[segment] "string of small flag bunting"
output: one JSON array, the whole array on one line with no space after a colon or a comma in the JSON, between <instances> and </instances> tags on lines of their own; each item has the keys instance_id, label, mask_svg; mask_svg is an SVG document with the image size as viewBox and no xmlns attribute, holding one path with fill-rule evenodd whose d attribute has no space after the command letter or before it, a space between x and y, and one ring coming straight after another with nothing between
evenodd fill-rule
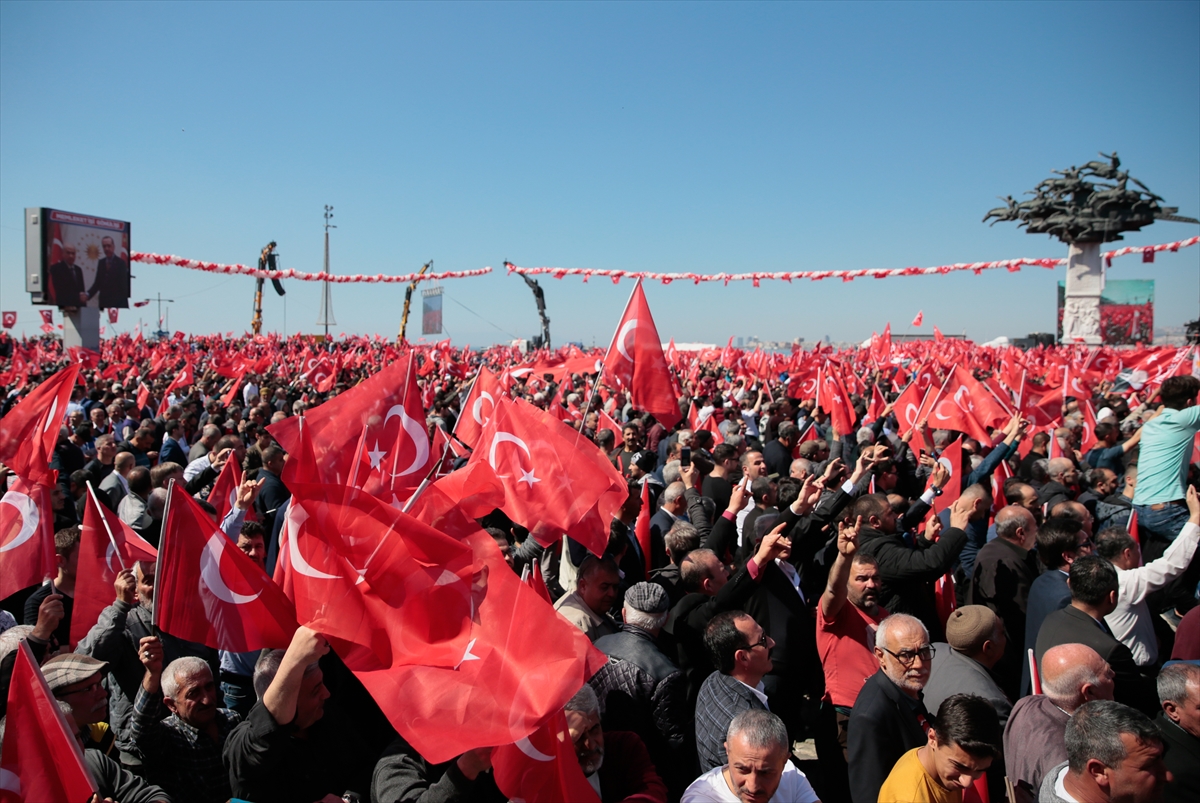
<instances>
[{"instance_id":1,"label":"string of small flag bunting","mask_svg":"<svg viewBox=\"0 0 1200 803\"><path fill-rule=\"evenodd\" d=\"M414 281L425 281L477 277L493 272L491 267L459 271L450 271L435 273L397 275L379 274L341 274L304 272L293 269L270 270L239 264L227 264L200 261L172 255L166 255L144 252L132 252L131 261L149 264L170 265L213 273L248 275L256 278L277 279L290 279L313 282L350 283L410 283Z\"/></svg>"},{"instance_id":2,"label":"string of small flag bunting","mask_svg":"<svg viewBox=\"0 0 1200 803\"><path fill-rule=\"evenodd\" d=\"M607 277L617 284L622 278L658 281L665 285L677 281L690 281L698 285L703 282L721 282L727 285L733 281L751 281L756 288L764 280L780 280L789 282L800 279L817 281L829 278L840 278L844 282L867 277L879 279L900 276L942 275L957 271L972 271L977 275L988 269L1004 268L1010 272L1016 272L1026 265L1051 269L1068 263L1067 258L1053 259L1019 258L987 262L961 263L931 267L909 267L905 268L701 274L641 272L607 269L544 267L525 268L506 262L505 266L508 272L526 276L549 275L559 279L569 276L582 276L585 283L592 276ZM1144 262L1153 262L1155 253L1166 251L1174 252L1200 243L1200 235L1183 240L1149 246L1127 246L1101 254L1111 268L1112 259L1140 252Z\"/></svg>"},{"instance_id":3,"label":"string of small flag bunting","mask_svg":"<svg viewBox=\"0 0 1200 803\"><path fill-rule=\"evenodd\" d=\"M913 267L882 269L831 270L703 274L646 272L609 269L547 267L521 267L509 262L504 263L507 273L526 276L549 275L559 280L567 276L581 276L585 283L592 276L607 277L617 284L623 279L658 281L665 285L678 281L690 281L698 285L704 282L720 282L726 285L734 281L751 281L756 288L764 280L792 281L802 279L817 281L829 278L840 278L844 283L859 278L888 278L898 276L942 275L959 271L973 271L977 276L985 270L1002 268L1017 273L1024 265L1052 269L1067 263L1067 258L1017 258L985 262L959 263L929 267ZM303 281L344 283L397 283L477 277L491 273L492 267L467 270L420 274L391 275L383 274L340 274L302 272L294 269L268 270L241 264L226 264L188 259L183 257L135 251L131 256L132 261L149 264L170 265L213 273L236 274L273 279L291 279ZM1101 254L1110 268L1113 259L1140 252L1144 262L1153 262L1156 252L1173 252L1200 244L1200 235L1183 240L1148 246L1127 246Z\"/></svg>"}]
</instances>

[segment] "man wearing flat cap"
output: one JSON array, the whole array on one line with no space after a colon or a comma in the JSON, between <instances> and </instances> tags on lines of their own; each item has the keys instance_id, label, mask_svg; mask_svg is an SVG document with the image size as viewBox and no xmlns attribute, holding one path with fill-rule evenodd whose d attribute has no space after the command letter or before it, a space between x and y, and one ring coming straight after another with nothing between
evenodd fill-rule
<instances>
[{"instance_id":1,"label":"man wearing flat cap","mask_svg":"<svg viewBox=\"0 0 1200 803\"><path fill-rule=\"evenodd\" d=\"M659 647L657 640L668 617L669 603L666 592L659 584L640 582L630 587L625 595L621 631L596 639L595 646L609 656L609 662L597 672L589 682L596 692L605 713L603 721L606 730L627 730L635 732L642 738L661 777L676 794L681 793L691 779L681 772L691 721L687 708L685 679L681 671Z\"/></svg>"},{"instance_id":2,"label":"man wearing flat cap","mask_svg":"<svg viewBox=\"0 0 1200 803\"><path fill-rule=\"evenodd\" d=\"M1004 654L1006 643L1005 631L1002 620L986 605L967 605L953 611L946 622L947 645L936 644L929 680L924 689L924 701L929 710L936 710L947 697L960 693L977 695L990 702L998 714L1001 728L1006 724L1012 704L989 673Z\"/></svg>"},{"instance_id":3,"label":"man wearing flat cap","mask_svg":"<svg viewBox=\"0 0 1200 803\"><path fill-rule=\"evenodd\" d=\"M56 699L66 702L71 706L74 721L79 728L84 747L96 749L107 755L114 753L115 737L107 722L108 716L108 692L103 683L109 664L89 656L75 653L65 653L50 659L41 667L49 688Z\"/></svg>"}]
</instances>

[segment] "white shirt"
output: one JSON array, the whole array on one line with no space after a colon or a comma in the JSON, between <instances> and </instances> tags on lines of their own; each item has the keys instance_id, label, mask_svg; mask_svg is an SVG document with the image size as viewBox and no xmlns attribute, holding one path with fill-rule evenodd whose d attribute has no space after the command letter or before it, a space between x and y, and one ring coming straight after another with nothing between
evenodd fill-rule
<instances>
[{"instance_id":1,"label":"white shirt","mask_svg":"<svg viewBox=\"0 0 1200 803\"><path fill-rule=\"evenodd\" d=\"M1054 790L1056 795L1068 803L1080 803L1072 795L1065 790L1064 778L1069 770L1069 766L1064 766L1057 775L1054 786Z\"/></svg>"},{"instance_id":2,"label":"white shirt","mask_svg":"<svg viewBox=\"0 0 1200 803\"><path fill-rule=\"evenodd\" d=\"M684 792L681 803L739 803L739 798L730 788L724 776L724 766L714 768L699 776ZM795 768L791 761L786 761L778 788L768 803L818 803L818 798L804 774Z\"/></svg>"},{"instance_id":3,"label":"white shirt","mask_svg":"<svg viewBox=\"0 0 1200 803\"><path fill-rule=\"evenodd\" d=\"M751 497L748 498L746 506L736 514L737 544L740 548L743 544L743 533L744 523L750 511L756 508L755 500Z\"/></svg>"},{"instance_id":4,"label":"white shirt","mask_svg":"<svg viewBox=\"0 0 1200 803\"><path fill-rule=\"evenodd\" d=\"M763 705L766 710L770 710L768 702L768 698L765 692L765 686L764 682L760 680L756 686L752 687L739 680L738 682L753 692Z\"/></svg>"},{"instance_id":5,"label":"white shirt","mask_svg":"<svg viewBox=\"0 0 1200 803\"><path fill-rule=\"evenodd\" d=\"M1188 521L1163 555L1149 564L1137 568L1117 571L1119 584L1117 608L1104 618L1115 638L1129 647L1138 666L1152 665L1157 661L1158 655L1152 615L1145 601L1148 595L1166 586L1188 567L1200 543L1200 527Z\"/></svg>"},{"instance_id":6,"label":"white shirt","mask_svg":"<svg viewBox=\"0 0 1200 803\"><path fill-rule=\"evenodd\" d=\"M252 397L259 396L259 387L252 382L247 382L243 389L243 396L244 404L248 406Z\"/></svg>"}]
</instances>

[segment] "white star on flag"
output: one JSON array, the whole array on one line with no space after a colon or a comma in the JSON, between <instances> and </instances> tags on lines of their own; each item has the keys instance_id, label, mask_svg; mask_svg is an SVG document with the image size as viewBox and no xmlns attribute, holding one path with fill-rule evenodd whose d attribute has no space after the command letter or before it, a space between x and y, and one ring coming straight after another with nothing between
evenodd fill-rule
<instances>
[{"instance_id":1,"label":"white star on flag","mask_svg":"<svg viewBox=\"0 0 1200 803\"><path fill-rule=\"evenodd\" d=\"M531 486L535 483L541 481L540 478L537 478L532 470L528 471L522 470L522 475L518 482L523 482Z\"/></svg>"},{"instance_id":2,"label":"white star on flag","mask_svg":"<svg viewBox=\"0 0 1200 803\"><path fill-rule=\"evenodd\" d=\"M378 469L380 462L387 454L386 450L380 450L379 447L378 441L376 441L373 451L368 451L367 454L371 464L371 470Z\"/></svg>"},{"instance_id":3,"label":"white star on flag","mask_svg":"<svg viewBox=\"0 0 1200 803\"><path fill-rule=\"evenodd\" d=\"M458 664L454 668L456 671L464 662L475 660L480 660L479 656L474 655L471 651L477 640L473 638L469 642L462 658Z\"/></svg>"}]
</instances>

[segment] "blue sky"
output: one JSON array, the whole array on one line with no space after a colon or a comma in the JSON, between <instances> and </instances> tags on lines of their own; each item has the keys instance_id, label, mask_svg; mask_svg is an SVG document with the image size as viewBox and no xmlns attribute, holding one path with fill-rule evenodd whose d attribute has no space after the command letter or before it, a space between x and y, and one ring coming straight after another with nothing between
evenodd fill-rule
<instances>
[{"instance_id":1,"label":"blue sky","mask_svg":"<svg viewBox=\"0 0 1200 803\"><path fill-rule=\"evenodd\" d=\"M133 221L133 248L219 262L252 262L267 240L277 240L285 267L320 270L324 203L335 207L331 268L339 273L410 273L432 258L437 270L497 267L489 277L445 282L444 323L456 343L484 344L539 330L532 294L500 264L698 272L904 267L1022 256L1066 256L1060 242L979 221L1000 195L1018 195L1059 169L1116 148L1126 168L1187 216L1200 214L1200 3L719 4L27 3L0 3L0 307L19 311L18 334L41 323L23 288L23 207L45 206ZM1028 267L1019 273L745 286L650 285L646 290L662 338L722 342L728 337L860 339L890 321L900 333L920 308L927 323L977 339L1054 330L1057 272ZM170 328L194 332L245 331L251 318L253 279L135 264L134 297L171 296ZM607 345L628 295L629 285L545 278L553 339ZM1156 325L1181 325L1200 311L1200 246L1143 265L1136 256L1117 261L1109 277L1156 279ZM396 334L403 297L401 285L334 287L335 332ZM287 301L267 293L266 330L315 333L320 285L289 282ZM1120 244L1141 245L1193 237L1200 226L1160 222ZM129 310L116 330L131 329L139 311Z\"/></svg>"}]
</instances>

